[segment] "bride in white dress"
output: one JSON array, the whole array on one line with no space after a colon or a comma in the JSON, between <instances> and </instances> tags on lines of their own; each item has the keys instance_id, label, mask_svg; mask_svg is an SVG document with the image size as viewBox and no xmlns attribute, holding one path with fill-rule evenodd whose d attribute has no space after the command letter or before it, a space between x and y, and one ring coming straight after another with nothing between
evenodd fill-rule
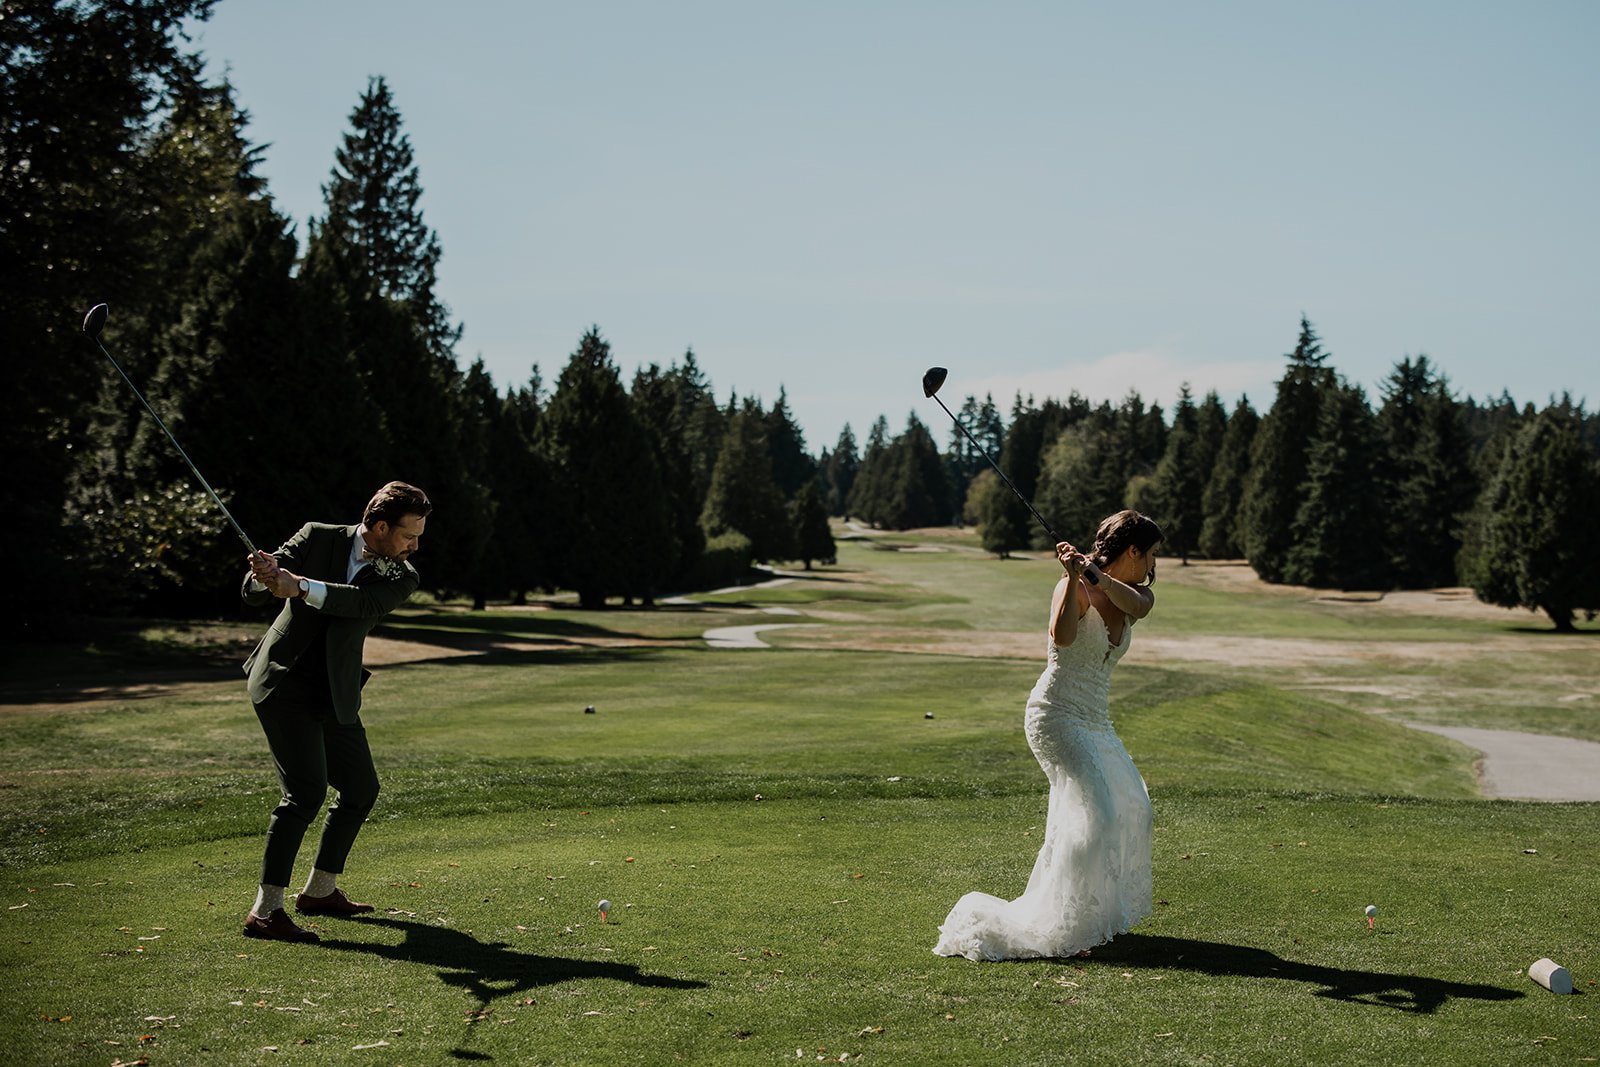
<instances>
[{"instance_id":1,"label":"bride in white dress","mask_svg":"<svg viewBox=\"0 0 1600 1067\"><path fill-rule=\"evenodd\" d=\"M1131 625L1153 607L1154 552L1164 535L1153 520L1128 509L1103 520L1087 557L1065 541L1055 547L1066 571L1052 595L1047 664L1030 696L1023 721L1028 742L1050 784L1045 838L1022 897L1008 901L979 891L963 895L946 918L934 953L980 960L1073 956L1124 932L1151 912L1151 809L1146 786L1110 723L1108 698L1111 670L1129 648ZM1082 580L1087 572L1099 579L1096 585Z\"/></svg>"}]
</instances>

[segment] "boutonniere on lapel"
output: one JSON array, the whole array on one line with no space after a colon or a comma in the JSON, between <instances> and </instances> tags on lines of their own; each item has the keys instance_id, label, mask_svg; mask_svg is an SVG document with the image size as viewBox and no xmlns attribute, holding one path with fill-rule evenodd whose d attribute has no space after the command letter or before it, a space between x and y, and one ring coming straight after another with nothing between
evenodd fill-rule
<instances>
[{"instance_id":1,"label":"boutonniere on lapel","mask_svg":"<svg viewBox=\"0 0 1600 1067\"><path fill-rule=\"evenodd\" d=\"M399 560L381 556L376 556L370 561L376 573L384 579L392 579L401 575L404 571L404 564Z\"/></svg>"}]
</instances>

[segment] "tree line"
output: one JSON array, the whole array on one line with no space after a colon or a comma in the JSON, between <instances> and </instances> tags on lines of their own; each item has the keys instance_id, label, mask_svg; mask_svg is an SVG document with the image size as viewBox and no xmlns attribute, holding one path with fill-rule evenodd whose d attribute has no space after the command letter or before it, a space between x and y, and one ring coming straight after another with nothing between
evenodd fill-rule
<instances>
[{"instance_id":1,"label":"tree line","mask_svg":"<svg viewBox=\"0 0 1600 1067\"><path fill-rule=\"evenodd\" d=\"M1015 399L1007 426L990 399L968 399L956 416L1064 537L1087 545L1099 518L1127 506L1154 516L1168 536L1163 552L1180 558L1245 559L1264 581L1328 588L1398 589L1470 584L1486 602L1540 609L1561 629L1571 629L1574 615L1600 610L1600 560L1586 539L1589 525L1600 512L1600 420L1566 394L1539 410L1504 395L1486 402L1458 397L1428 356L1402 358L1382 384L1377 404L1335 370L1306 317L1270 407L1262 415L1243 397L1229 412L1214 391L1197 401L1185 385L1170 416L1132 391L1118 404L1094 403L1075 393L1063 400ZM961 521L976 525L984 546L999 555L1048 547L1048 536L954 425L943 453L914 413L903 433L889 440L884 419L875 425L858 468L837 459L848 440L822 466L830 505L878 525L900 529Z\"/></svg>"},{"instance_id":2,"label":"tree line","mask_svg":"<svg viewBox=\"0 0 1600 1067\"><path fill-rule=\"evenodd\" d=\"M209 612L234 604L243 548L136 397L78 331L84 310L101 301L113 309L103 339L257 543L269 549L307 519L353 519L374 487L396 477L426 488L436 505L419 563L429 587L441 593L520 598L537 589L574 589L585 606L740 579L753 561L830 559L834 553L814 462L782 391L772 405L737 395L718 403L691 350L669 365L649 364L626 383L598 326L584 332L549 390L534 365L527 381L501 391L479 360L463 367L456 352L461 330L436 292L441 243L422 215L422 182L396 99L383 78L372 78L355 106L303 247L257 171L261 155L230 83L207 81L201 57L185 49L184 22L209 16L213 0L152 0L140 3L24 4L0 22L0 270L14 357L5 361L0 422L11 474L1 485L21 603L10 625L33 633L85 611Z\"/></svg>"},{"instance_id":3,"label":"tree line","mask_svg":"<svg viewBox=\"0 0 1600 1067\"><path fill-rule=\"evenodd\" d=\"M880 416L858 444L851 427L813 457L782 390L769 408L758 397L717 397L691 352L624 377L598 326L586 330L548 388L535 364L526 381L501 390L478 360L463 368L456 350L462 332L435 290L442 245L422 215L422 183L396 100L383 78L373 78L355 105L303 246L268 190L231 84L208 81L180 28L209 14L215 0L22 5L0 24L0 295L14 342L0 396L0 438L12 463L0 485L20 607L7 624L35 634L82 611L215 612L233 605L242 552L223 519L137 401L77 332L82 311L102 300L114 309L104 339L259 544L271 546L308 518L352 517L373 487L395 476L425 487L437 504L418 567L435 593L521 600L534 590L572 589L585 607L738 581L754 561L831 559L830 514L893 530L968 522L997 555L1041 546L1044 533L954 426L944 449L914 412L897 435ZM1426 356L1399 362L1375 405L1334 371L1305 319L1269 409L1183 392L1170 415L1131 392L1118 403L1016 397L1004 416L991 397L965 399L957 418L1060 531L1086 541L1099 517L1128 505L1156 516L1178 557L1246 558L1267 581L1383 588L1470 582L1489 601L1540 607L1560 626L1600 605L1600 574L1578 523L1600 510L1598 421L1565 396L1543 408L1457 397Z\"/></svg>"}]
</instances>

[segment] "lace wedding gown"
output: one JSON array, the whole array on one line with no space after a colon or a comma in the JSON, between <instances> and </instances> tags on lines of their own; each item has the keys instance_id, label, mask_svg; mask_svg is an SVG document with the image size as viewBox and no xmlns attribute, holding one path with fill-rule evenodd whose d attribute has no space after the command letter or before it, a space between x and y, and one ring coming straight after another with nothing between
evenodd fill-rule
<instances>
[{"instance_id":1,"label":"lace wedding gown","mask_svg":"<svg viewBox=\"0 0 1600 1067\"><path fill-rule=\"evenodd\" d=\"M1025 713L1025 735L1050 784L1045 837L1023 896L1009 901L981 892L969 892L957 902L942 925L936 954L980 960L1067 956L1106 942L1152 912L1151 855L1152 814L1146 786L1109 721L1110 673L1130 645L1131 622L1125 622L1120 644L1114 647L1098 610L1091 606L1082 618L1072 645L1061 648L1048 638L1048 664L1031 693Z\"/></svg>"}]
</instances>

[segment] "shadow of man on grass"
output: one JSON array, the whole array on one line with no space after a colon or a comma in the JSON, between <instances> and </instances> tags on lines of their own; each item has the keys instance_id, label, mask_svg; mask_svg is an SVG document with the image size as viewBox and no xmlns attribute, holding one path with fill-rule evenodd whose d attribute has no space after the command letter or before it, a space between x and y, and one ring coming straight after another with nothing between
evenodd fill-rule
<instances>
[{"instance_id":1,"label":"shadow of man on grass","mask_svg":"<svg viewBox=\"0 0 1600 1067\"><path fill-rule=\"evenodd\" d=\"M706 988L706 983L643 972L632 964L551 956L514 950L507 942L484 942L466 932L424 922L391 917L368 916L351 918L350 922L365 927L383 927L403 932L405 938L397 943L323 938L320 948L363 953L394 961L438 968L440 981L463 990L477 1000L476 1008L465 1013L470 1022L487 1015L491 1001L570 980L607 979L647 987L686 990ZM484 1054L466 1051L464 1045L451 1053L458 1059L488 1059Z\"/></svg>"},{"instance_id":2,"label":"shadow of man on grass","mask_svg":"<svg viewBox=\"0 0 1600 1067\"><path fill-rule=\"evenodd\" d=\"M1418 976L1345 969L1296 962L1259 948L1181 938L1126 933L1098 948L1080 965L1091 966L1097 963L1119 968L1138 967L1171 970L1190 970L1213 975L1279 979L1318 986L1315 996L1420 1014L1432 1014L1452 998L1504 1001L1522 998L1524 993L1495 986L1448 981Z\"/></svg>"}]
</instances>

